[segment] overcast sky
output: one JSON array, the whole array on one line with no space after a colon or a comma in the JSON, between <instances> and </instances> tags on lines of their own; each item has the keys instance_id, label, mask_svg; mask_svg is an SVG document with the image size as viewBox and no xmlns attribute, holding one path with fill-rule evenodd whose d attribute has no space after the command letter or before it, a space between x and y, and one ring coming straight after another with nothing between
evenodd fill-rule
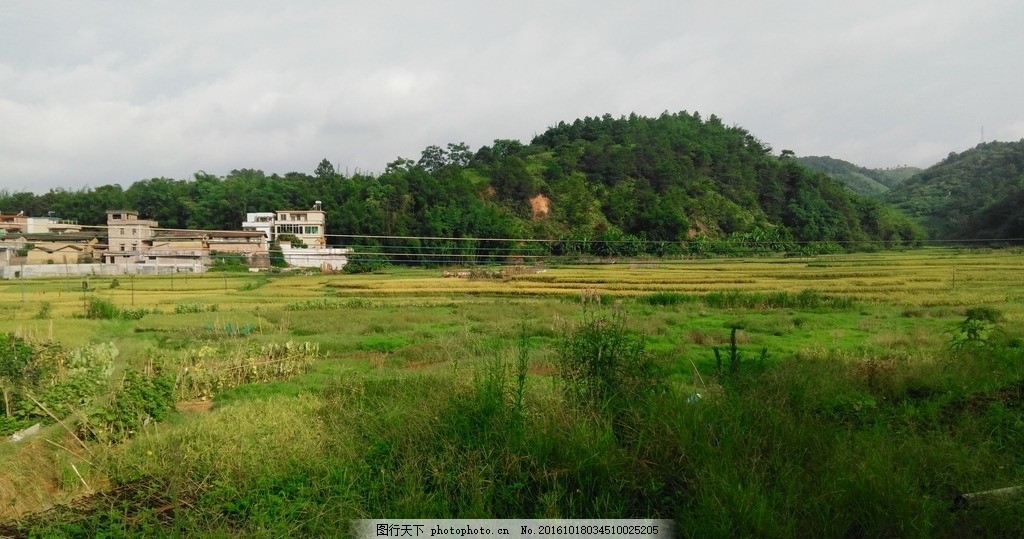
<instances>
[{"instance_id":1,"label":"overcast sky","mask_svg":"<svg viewBox=\"0 0 1024 539\"><path fill-rule=\"evenodd\" d=\"M829 155L866 166L928 165L985 140L1024 139L1024 4L1018 0L698 1L369 1L98 1L0 0L0 190L44 192L55 187L74 189L160 177L184 179L201 170L218 176L239 168L257 168L269 173L312 172L323 157L345 170L379 172L397 156L417 158L427 145L466 141L474 150L500 137L528 141L554 123L588 116L697 111L743 127L779 151L790 148L798 155Z\"/></svg>"}]
</instances>

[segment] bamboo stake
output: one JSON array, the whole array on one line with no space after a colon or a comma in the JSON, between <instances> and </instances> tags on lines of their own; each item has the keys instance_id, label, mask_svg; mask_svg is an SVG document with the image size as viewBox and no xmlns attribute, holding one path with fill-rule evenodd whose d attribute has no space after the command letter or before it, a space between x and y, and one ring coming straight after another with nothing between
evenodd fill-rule
<instances>
[{"instance_id":1,"label":"bamboo stake","mask_svg":"<svg viewBox=\"0 0 1024 539\"><path fill-rule=\"evenodd\" d=\"M95 455L87 446L63 421L58 418L30 394L26 393L29 399L52 418L66 430L94 459Z\"/></svg>"},{"instance_id":2,"label":"bamboo stake","mask_svg":"<svg viewBox=\"0 0 1024 539\"><path fill-rule=\"evenodd\" d=\"M91 461L70 450L70 449L63 445L53 441L46 438L43 438L44 441L66 451L70 454L77 458L82 460L88 464L95 467L96 465Z\"/></svg>"},{"instance_id":3,"label":"bamboo stake","mask_svg":"<svg viewBox=\"0 0 1024 539\"><path fill-rule=\"evenodd\" d=\"M972 493L960 494L954 499L953 506L954 510L962 509L974 506L984 505L984 502L999 499L1011 498L1017 496L1024 495L1024 484L1018 486L1008 487L997 489Z\"/></svg>"},{"instance_id":4,"label":"bamboo stake","mask_svg":"<svg viewBox=\"0 0 1024 539\"><path fill-rule=\"evenodd\" d=\"M84 486L85 486L89 493L93 493L93 490L86 482L78 470L74 463L71 463L71 466L74 471Z\"/></svg>"},{"instance_id":5,"label":"bamboo stake","mask_svg":"<svg viewBox=\"0 0 1024 539\"><path fill-rule=\"evenodd\" d=\"M690 359L691 364L697 376L705 390L706 392L707 388L707 387L698 369L692 359Z\"/></svg>"}]
</instances>

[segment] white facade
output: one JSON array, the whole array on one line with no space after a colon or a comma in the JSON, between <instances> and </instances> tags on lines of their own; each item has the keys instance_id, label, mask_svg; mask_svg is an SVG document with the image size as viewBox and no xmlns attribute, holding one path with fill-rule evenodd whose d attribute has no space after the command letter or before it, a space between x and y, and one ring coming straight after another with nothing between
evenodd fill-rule
<instances>
[{"instance_id":1,"label":"white facade","mask_svg":"<svg viewBox=\"0 0 1024 539\"><path fill-rule=\"evenodd\" d=\"M313 267L320 268L325 271L334 271L339 270L347 264L347 254L352 251L347 248L310 247L304 248L294 248L287 244L282 244L281 248L285 260L289 265L297 267Z\"/></svg>"},{"instance_id":2,"label":"white facade","mask_svg":"<svg viewBox=\"0 0 1024 539\"><path fill-rule=\"evenodd\" d=\"M326 217L318 200L310 210L282 210L275 212L255 212L246 214L246 221L242 223L242 229L246 231L256 231L263 232L269 240L273 241L283 234L293 235L304 244L309 247L326 247L325 225Z\"/></svg>"},{"instance_id":3,"label":"white facade","mask_svg":"<svg viewBox=\"0 0 1024 539\"><path fill-rule=\"evenodd\" d=\"M276 219L276 214L272 212L255 212L246 214L246 221L241 224L244 231L256 231L264 233L268 241L273 239L274 229L274 223Z\"/></svg>"},{"instance_id":4,"label":"white facade","mask_svg":"<svg viewBox=\"0 0 1024 539\"><path fill-rule=\"evenodd\" d=\"M11 233L19 232L29 234L53 233L57 234L69 232L80 232L82 227L73 221L66 220L51 216L41 217L27 217L22 214L12 215L0 214L0 231Z\"/></svg>"},{"instance_id":5,"label":"white facade","mask_svg":"<svg viewBox=\"0 0 1024 539\"><path fill-rule=\"evenodd\" d=\"M301 267L316 267L326 271L340 270L347 262L347 255L351 249L326 247L326 216L320 201L316 202L310 210L281 210L274 212L255 212L246 214L246 221L242 223L243 230L252 232L257 231L261 232L271 241L278 240L285 260L290 266ZM293 247L291 241L280 241L281 235L292 235L305 246Z\"/></svg>"},{"instance_id":6,"label":"white facade","mask_svg":"<svg viewBox=\"0 0 1024 539\"><path fill-rule=\"evenodd\" d=\"M278 212L274 223L274 237L278 238L283 234L292 234L306 245L312 247L326 247L325 226L325 215L323 211L317 210L309 210L301 211L289 210Z\"/></svg>"}]
</instances>

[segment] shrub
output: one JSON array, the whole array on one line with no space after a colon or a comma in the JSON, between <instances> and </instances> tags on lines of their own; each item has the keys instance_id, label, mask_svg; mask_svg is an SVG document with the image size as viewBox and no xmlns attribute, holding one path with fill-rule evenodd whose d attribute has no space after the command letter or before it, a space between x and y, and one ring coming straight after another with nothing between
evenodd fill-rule
<instances>
[{"instance_id":1,"label":"shrub","mask_svg":"<svg viewBox=\"0 0 1024 539\"><path fill-rule=\"evenodd\" d=\"M248 261L245 255L240 253L234 253L211 251L212 263L209 268L209 271L222 272L247 272L249 268Z\"/></svg>"},{"instance_id":2,"label":"shrub","mask_svg":"<svg viewBox=\"0 0 1024 539\"><path fill-rule=\"evenodd\" d=\"M33 358L34 350L32 346L21 337L5 333L0 335L0 381L6 380L11 384L15 385L33 381L35 376L26 372Z\"/></svg>"},{"instance_id":3,"label":"shrub","mask_svg":"<svg viewBox=\"0 0 1024 539\"><path fill-rule=\"evenodd\" d=\"M16 250L16 255L20 257L26 257L29 251L35 248L35 244L31 243L26 243L23 247Z\"/></svg>"},{"instance_id":4,"label":"shrub","mask_svg":"<svg viewBox=\"0 0 1024 539\"><path fill-rule=\"evenodd\" d=\"M285 259L281 247L277 240L270 243L269 254L270 263L272 268L284 268L289 266Z\"/></svg>"},{"instance_id":5,"label":"shrub","mask_svg":"<svg viewBox=\"0 0 1024 539\"><path fill-rule=\"evenodd\" d=\"M390 267L389 261L383 258L376 258L363 255L348 255L347 262L343 268L344 273L352 274L369 273Z\"/></svg>"},{"instance_id":6,"label":"shrub","mask_svg":"<svg viewBox=\"0 0 1024 539\"><path fill-rule=\"evenodd\" d=\"M130 308L121 310L120 317L125 320L138 320L142 319L145 315L149 314L153 311L143 308Z\"/></svg>"},{"instance_id":7,"label":"shrub","mask_svg":"<svg viewBox=\"0 0 1024 539\"><path fill-rule=\"evenodd\" d=\"M198 303L182 303L180 304L176 304L174 313L176 314L202 313L207 312L219 312L219 304L214 304L206 305Z\"/></svg>"},{"instance_id":8,"label":"shrub","mask_svg":"<svg viewBox=\"0 0 1024 539\"><path fill-rule=\"evenodd\" d=\"M950 331L949 347L955 351L960 351L966 348L977 348L991 344L990 337L1001 332L998 323L1002 316L1000 311L991 307L981 306L967 309L965 315L965 319Z\"/></svg>"},{"instance_id":9,"label":"shrub","mask_svg":"<svg viewBox=\"0 0 1024 539\"><path fill-rule=\"evenodd\" d=\"M52 305L48 302L42 302L40 305L39 311L35 314L34 319L49 319L51 315L52 309Z\"/></svg>"},{"instance_id":10,"label":"shrub","mask_svg":"<svg viewBox=\"0 0 1024 539\"><path fill-rule=\"evenodd\" d=\"M109 403L90 410L84 423L79 426L79 435L85 438L114 443L125 440L151 421L159 421L174 408L174 377L157 369L151 376L130 369L125 372L120 385Z\"/></svg>"},{"instance_id":11,"label":"shrub","mask_svg":"<svg viewBox=\"0 0 1024 539\"><path fill-rule=\"evenodd\" d=\"M120 312L116 305L110 301L100 298L93 297L88 300L86 307L85 317L89 319L96 319L109 320L119 318Z\"/></svg>"},{"instance_id":12,"label":"shrub","mask_svg":"<svg viewBox=\"0 0 1024 539\"><path fill-rule=\"evenodd\" d=\"M0 384L3 390L3 415L14 418L0 426L0 434L8 434L10 429L39 421L48 422L52 419L35 401L43 403L48 411L59 416L64 416L86 405L106 387L106 381L113 369L113 362L118 350L111 344L96 344L77 349L69 353L57 344L48 342L30 343L17 337L5 335L0 338Z\"/></svg>"},{"instance_id":13,"label":"shrub","mask_svg":"<svg viewBox=\"0 0 1024 539\"><path fill-rule=\"evenodd\" d=\"M647 351L644 337L627 329L625 315L618 310L610 315L598 315L585 311L583 321L567 329L558 345L557 370L564 383L563 390L565 396L572 404L591 409L617 409L629 403L644 399L658 384L654 363Z\"/></svg>"}]
</instances>

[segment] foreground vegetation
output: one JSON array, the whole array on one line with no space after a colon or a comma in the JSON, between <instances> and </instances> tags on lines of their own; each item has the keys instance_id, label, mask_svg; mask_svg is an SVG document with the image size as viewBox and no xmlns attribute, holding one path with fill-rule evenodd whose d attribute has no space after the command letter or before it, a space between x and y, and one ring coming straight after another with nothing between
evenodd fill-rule
<instances>
[{"instance_id":1,"label":"foreground vegetation","mask_svg":"<svg viewBox=\"0 0 1024 539\"><path fill-rule=\"evenodd\" d=\"M368 517L666 517L692 536L1018 536L1024 533L1024 504L1019 497L972 498L965 508L958 495L1023 484L1024 459L1024 292L1020 287L1020 253L935 250L795 259L693 260L644 264L510 269L447 279L440 270L394 269L360 275L266 276L220 274L89 281L46 280L0 283L0 328L20 365L80 365L97 389L58 412L64 427L28 401L20 411L45 424L41 433L16 444L0 444L0 519L10 521L8 533L75 535L162 534L241 536L336 535L350 519ZM72 379L71 369L50 368L12 389L37 398ZM133 406L159 400L158 407Z\"/></svg>"}]
</instances>

